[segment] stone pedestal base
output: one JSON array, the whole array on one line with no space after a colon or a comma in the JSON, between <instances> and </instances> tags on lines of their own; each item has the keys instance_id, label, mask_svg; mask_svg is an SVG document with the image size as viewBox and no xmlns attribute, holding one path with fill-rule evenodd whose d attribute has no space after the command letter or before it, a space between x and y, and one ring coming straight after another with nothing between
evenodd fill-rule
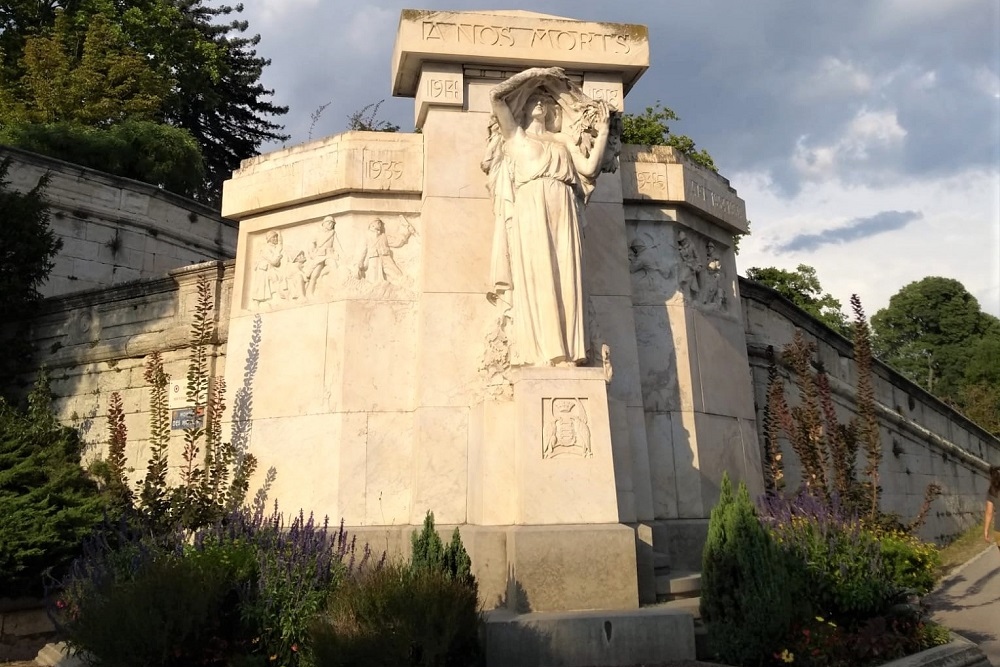
<instances>
[{"instance_id":1,"label":"stone pedestal base","mask_svg":"<svg viewBox=\"0 0 1000 667\"><path fill-rule=\"evenodd\" d=\"M486 655L488 667L545 667L557 665L562 667L605 666L628 666L642 664L660 664L672 661L694 660L696 652L693 619L689 614L659 607L626 611L603 611L560 613L539 613L519 615L498 611L488 614L486 622Z\"/></svg>"},{"instance_id":2,"label":"stone pedestal base","mask_svg":"<svg viewBox=\"0 0 1000 667\"><path fill-rule=\"evenodd\" d=\"M479 584L480 602L485 610L502 608L518 612L637 609L639 605L637 578L635 529L619 524L599 525L527 526L460 526L463 542L472 560L473 572ZM409 559L411 546L410 537L421 526L367 526L346 528L349 534L357 537L358 554L368 544L376 559L384 553L391 559ZM439 525L437 529L443 541L449 541L455 526Z\"/></svg>"}]
</instances>

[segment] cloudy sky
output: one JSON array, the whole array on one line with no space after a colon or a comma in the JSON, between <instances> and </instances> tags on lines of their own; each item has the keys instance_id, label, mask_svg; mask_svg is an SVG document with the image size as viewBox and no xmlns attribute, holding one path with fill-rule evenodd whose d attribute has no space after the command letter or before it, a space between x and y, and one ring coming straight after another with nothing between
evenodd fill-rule
<instances>
[{"instance_id":1,"label":"cloudy sky","mask_svg":"<svg viewBox=\"0 0 1000 667\"><path fill-rule=\"evenodd\" d=\"M349 113L384 98L379 117L411 129L414 102L390 97L390 57L402 8L465 10L518 8L579 19L646 24L650 35L651 66L626 99L626 111L637 112L659 100L682 117L671 129L690 136L709 153L746 202L753 235L741 243L739 267L813 265L825 289L844 303L857 292L871 315L903 285L932 274L960 280L988 311L1000 317L1000 2L993 0L783 0L622 1L562 0L503 5L492 0L406 0L249 0L244 16L262 37L258 53L272 59L263 82L275 90L275 100L291 108L284 120L292 145L344 130ZM314 124L311 114L329 102Z\"/></svg>"}]
</instances>

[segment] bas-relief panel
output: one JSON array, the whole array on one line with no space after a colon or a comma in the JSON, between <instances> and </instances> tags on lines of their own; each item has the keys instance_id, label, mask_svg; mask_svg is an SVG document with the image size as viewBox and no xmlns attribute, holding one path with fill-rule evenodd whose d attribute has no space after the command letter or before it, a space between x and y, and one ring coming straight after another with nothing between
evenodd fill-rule
<instances>
[{"instance_id":1,"label":"bas-relief panel","mask_svg":"<svg viewBox=\"0 0 1000 667\"><path fill-rule=\"evenodd\" d=\"M419 260L419 234L410 220L399 214L392 216L362 216L341 222L333 216L284 228L265 230L251 234L248 239L248 263L246 267L244 308L254 311L267 311L310 303L349 299L410 300L414 299Z\"/></svg>"},{"instance_id":2,"label":"bas-relief panel","mask_svg":"<svg viewBox=\"0 0 1000 667\"><path fill-rule=\"evenodd\" d=\"M728 274L722 256L727 250L715 241L695 232L671 225L639 221L628 223L629 270L631 275L633 302L637 305L650 305L679 300L700 310L735 316L734 278Z\"/></svg>"},{"instance_id":3,"label":"bas-relief panel","mask_svg":"<svg viewBox=\"0 0 1000 667\"><path fill-rule=\"evenodd\" d=\"M586 407L589 399L583 398L542 398L543 427L542 459L549 459L567 455L589 458L593 456L591 445L591 434L588 415Z\"/></svg>"}]
</instances>

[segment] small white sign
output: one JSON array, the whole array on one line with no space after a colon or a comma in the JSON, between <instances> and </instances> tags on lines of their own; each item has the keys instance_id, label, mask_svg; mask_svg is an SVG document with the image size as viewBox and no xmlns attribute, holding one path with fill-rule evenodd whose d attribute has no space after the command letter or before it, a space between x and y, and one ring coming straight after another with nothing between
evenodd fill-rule
<instances>
[{"instance_id":1,"label":"small white sign","mask_svg":"<svg viewBox=\"0 0 1000 667\"><path fill-rule=\"evenodd\" d=\"M168 385L168 407L172 410L188 407L186 387L186 382L182 381L170 381Z\"/></svg>"}]
</instances>

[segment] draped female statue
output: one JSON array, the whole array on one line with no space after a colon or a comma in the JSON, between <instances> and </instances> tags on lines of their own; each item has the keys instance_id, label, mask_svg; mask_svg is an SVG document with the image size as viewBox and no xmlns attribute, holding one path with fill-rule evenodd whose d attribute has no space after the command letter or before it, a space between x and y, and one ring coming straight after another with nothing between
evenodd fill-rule
<instances>
[{"instance_id":1,"label":"draped female statue","mask_svg":"<svg viewBox=\"0 0 1000 667\"><path fill-rule=\"evenodd\" d=\"M511 308L511 365L576 365L586 361L585 306L582 280L584 208L601 170L613 171L617 167L616 140L609 149L610 112L605 103L592 100L558 68L532 68L511 77L491 91L492 116L486 157L482 166L489 175L489 188L494 201L495 227L492 269L494 290L490 298L504 300Z\"/></svg>"}]
</instances>

